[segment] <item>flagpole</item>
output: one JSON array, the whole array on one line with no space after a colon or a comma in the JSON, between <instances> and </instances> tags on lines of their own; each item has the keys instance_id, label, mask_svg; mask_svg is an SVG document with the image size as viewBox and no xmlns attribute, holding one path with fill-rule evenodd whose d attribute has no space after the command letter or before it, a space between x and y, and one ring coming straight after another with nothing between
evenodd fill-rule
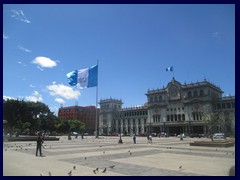
<instances>
[{"instance_id":1,"label":"flagpole","mask_svg":"<svg viewBox=\"0 0 240 180\"><path fill-rule=\"evenodd\" d=\"M97 79L96 94L96 112L95 127L95 138L98 138L98 132L97 128L98 130L97 126L98 122L97 124L98 120L97 122L98 116L98 108L97 110L98 102L98 79L99 77L97 73ZM97 62L97 67L99 70L98 63L98 59Z\"/></svg>"}]
</instances>

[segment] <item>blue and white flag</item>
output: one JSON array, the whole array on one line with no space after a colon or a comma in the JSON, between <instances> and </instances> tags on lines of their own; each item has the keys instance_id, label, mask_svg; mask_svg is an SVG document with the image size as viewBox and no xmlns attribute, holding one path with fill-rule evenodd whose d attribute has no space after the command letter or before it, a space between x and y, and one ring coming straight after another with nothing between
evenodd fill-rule
<instances>
[{"instance_id":1,"label":"blue and white flag","mask_svg":"<svg viewBox=\"0 0 240 180\"><path fill-rule=\"evenodd\" d=\"M75 86L80 89L83 89L97 86L98 80L98 65L96 65L89 68L77 70L71 72L67 74L68 82L71 86Z\"/></svg>"},{"instance_id":2,"label":"blue and white flag","mask_svg":"<svg viewBox=\"0 0 240 180\"><path fill-rule=\"evenodd\" d=\"M171 67L167 67L166 70L167 71L173 71L173 66L169 66Z\"/></svg>"}]
</instances>

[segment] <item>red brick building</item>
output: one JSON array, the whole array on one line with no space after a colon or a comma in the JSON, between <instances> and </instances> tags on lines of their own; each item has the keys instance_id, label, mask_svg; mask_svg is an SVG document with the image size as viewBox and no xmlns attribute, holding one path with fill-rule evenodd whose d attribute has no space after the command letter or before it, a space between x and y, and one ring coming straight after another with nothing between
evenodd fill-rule
<instances>
[{"instance_id":1,"label":"red brick building","mask_svg":"<svg viewBox=\"0 0 240 180\"><path fill-rule=\"evenodd\" d=\"M86 127L85 133L86 132L93 134L95 130L96 116L96 110L95 106L84 106L86 107L80 106L70 106L68 107L63 107L59 108L58 114L58 118L62 120L79 120L85 123ZM99 108L97 111L97 124L99 121Z\"/></svg>"}]
</instances>

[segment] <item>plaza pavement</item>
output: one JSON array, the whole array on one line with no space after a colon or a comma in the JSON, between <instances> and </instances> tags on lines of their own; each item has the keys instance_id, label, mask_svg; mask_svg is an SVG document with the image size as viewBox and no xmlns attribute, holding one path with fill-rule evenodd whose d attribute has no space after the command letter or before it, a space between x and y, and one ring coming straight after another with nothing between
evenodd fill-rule
<instances>
[{"instance_id":1,"label":"plaza pavement","mask_svg":"<svg viewBox=\"0 0 240 180\"><path fill-rule=\"evenodd\" d=\"M36 142L4 142L3 157L3 176L49 176L49 172L54 176L69 176L68 173L72 170L72 176L228 176L229 170L235 163L235 147L222 148L208 147L190 146L189 143L195 141L210 140L203 138L185 138L182 141L176 137L162 138L154 137L152 144L147 143L146 137L137 137L137 144L134 144L132 137L122 137L123 144L118 144L119 137L100 137L96 139L92 136L87 136L82 140L81 138L68 140L66 136L61 136L59 141L45 141L44 146L43 153L45 157L35 157L36 146ZM105 167L107 173L101 173ZM100 171L93 172L97 167ZM73 166L76 167L75 171Z\"/></svg>"}]
</instances>

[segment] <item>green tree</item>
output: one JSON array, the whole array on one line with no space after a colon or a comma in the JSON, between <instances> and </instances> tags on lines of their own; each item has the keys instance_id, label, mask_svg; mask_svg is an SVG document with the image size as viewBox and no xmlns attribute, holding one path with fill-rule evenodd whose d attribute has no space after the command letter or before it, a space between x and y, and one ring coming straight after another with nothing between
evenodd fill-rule
<instances>
[{"instance_id":1,"label":"green tree","mask_svg":"<svg viewBox=\"0 0 240 180\"><path fill-rule=\"evenodd\" d=\"M72 131L79 132L83 132L84 129L85 131L85 123L82 122L78 120L70 120L68 121L70 125L70 130Z\"/></svg>"},{"instance_id":2,"label":"green tree","mask_svg":"<svg viewBox=\"0 0 240 180\"><path fill-rule=\"evenodd\" d=\"M32 134L36 131L42 130L41 128L43 128L43 130L53 130L55 129L55 124L57 120L57 118L44 103L38 102L31 102L22 100L18 100L8 99L3 101L3 118L8 121L7 125L8 131L12 134L13 129L17 129L21 131L24 131L22 124L28 122L30 126L27 128L29 129Z\"/></svg>"}]
</instances>

